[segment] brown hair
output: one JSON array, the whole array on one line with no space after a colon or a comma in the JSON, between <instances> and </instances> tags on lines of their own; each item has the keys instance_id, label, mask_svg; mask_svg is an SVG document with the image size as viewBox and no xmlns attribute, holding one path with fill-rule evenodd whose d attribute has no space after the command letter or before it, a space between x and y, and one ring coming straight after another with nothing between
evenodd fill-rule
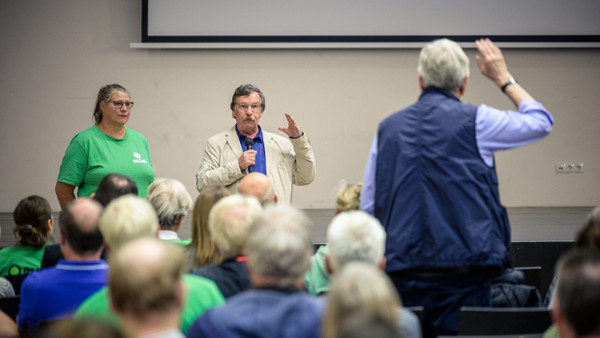
<instances>
[{"instance_id":1,"label":"brown hair","mask_svg":"<svg viewBox=\"0 0 600 338\"><path fill-rule=\"evenodd\" d=\"M25 245L30 245L38 249L42 247L53 239L47 226L48 220L52 220L52 211L48 202L45 198L36 195L32 195L21 200L18 204L13 213L15 225L13 232L15 237L20 236L20 244Z\"/></svg>"},{"instance_id":2,"label":"brown hair","mask_svg":"<svg viewBox=\"0 0 600 338\"><path fill-rule=\"evenodd\" d=\"M202 189L194 204L193 213L191 224L192 241L188 248L195 251L195 264L200 267L211 264L217 264L221 262L221 257L215 252L214 244L211 239L210 231L208 225L208 216L214 204L224 197L229 196L231 192L222 186L212 186Z\"/></svg>"},{"instance_id":3,"label":"brown hair","mask_svg":"<svg viewBox=\"0 0 600 338\"><path fill-rule=\"evenodd\" d=\"M101 102L108 102L116 91L121 91L128 94L131 98L131 96L127 89L121 85L114 83L116 84L111 84L101 87L98 94L93 114L94 122L96 126L101 123L103 118L103 114L101 108Z\"/></svg>"},{"instance_id":4,"label":"brown hair","mask_svg":"<svg viewBox=\"0 0 600 338\"><path fill-rule=\"evenodd\" d=\"M359 208L360 196L362 188L362 182L352 185L342 182L341 186L340 186L336 200L336 213L339 213L350 210L358 210Z\"/></svg>"}]
</instances>

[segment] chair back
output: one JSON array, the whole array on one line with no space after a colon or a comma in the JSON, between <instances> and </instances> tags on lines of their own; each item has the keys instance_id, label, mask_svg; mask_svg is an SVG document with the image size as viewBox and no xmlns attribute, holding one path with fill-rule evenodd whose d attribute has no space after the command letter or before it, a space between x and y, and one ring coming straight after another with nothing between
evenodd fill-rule
<instances>
[{"instance_id":1,"label":"chair back","mask_svg":"<svg viewBox=\"0 0 600 338\"><path fill-rule=\"evenodd\" d=\"M476 307L461 307L458 335L518 335L543 333L552 323L550 312L547 308L498 308Z\"/></svg>"}]
</instances>

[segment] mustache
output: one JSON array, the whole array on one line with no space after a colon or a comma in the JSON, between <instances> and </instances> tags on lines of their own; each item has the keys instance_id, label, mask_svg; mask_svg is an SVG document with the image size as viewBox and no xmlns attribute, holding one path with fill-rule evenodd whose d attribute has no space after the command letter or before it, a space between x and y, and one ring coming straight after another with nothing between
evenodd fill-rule
<instances>
[{"instance_id":1,"label":"mustache","mask_svg":"<svg viewBox=\"0 0 600 338\"><path fill-rule=\"evenodd\" d=\"M255 118L251 116L246 116L248 117L245 117L243 121L249 121L256 122L256 119Z\"/></svg>"}]
</instances>

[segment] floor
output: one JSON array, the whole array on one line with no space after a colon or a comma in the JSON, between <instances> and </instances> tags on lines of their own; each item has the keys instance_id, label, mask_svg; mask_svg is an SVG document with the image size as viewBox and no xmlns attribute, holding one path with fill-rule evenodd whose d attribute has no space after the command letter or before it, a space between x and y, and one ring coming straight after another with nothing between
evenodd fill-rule
<instances>
[{"instance_id":1,"label":"floor","mask_svg":"<svg viewBox=\"0 0 600 338\"><path fill-rule=\"evenodd\" d=\"M511 223L513 241L539 241L562 240L573 240L578 230L583 225L588 213L594 208L590 207L535 207L533 208L508 208L508 212ZM322 243L326 242L326 234L327 226L335 213L330 209L310 209L305 211L315 224L313 231L313 243ZM11 213L0 213L0 247L13 245L15 241L12 231L14 224ZM188 214L179 233L182 239L190 238L190 214ZM54 230L54 238L58 240L58 226ZM55 214L55 219L58 223L58 214Z\"/></svg>"}]
</instances>

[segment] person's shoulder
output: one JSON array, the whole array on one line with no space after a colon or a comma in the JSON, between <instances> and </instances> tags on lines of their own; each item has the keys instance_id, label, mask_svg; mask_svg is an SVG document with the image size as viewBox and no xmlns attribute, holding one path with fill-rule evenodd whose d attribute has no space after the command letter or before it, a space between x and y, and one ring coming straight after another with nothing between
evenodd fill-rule
<instances>
[{"instance_id":1,"label":"person's shoulder","mask_svg":"<svg viewBox=\"0 0 600 338\"><path fill-rule=\"evenodd\" d=\"M189 274L184 274L182 279L184 284L190 291L199 291L216 292L220 295L220 292L216 284L211 280L207 278L195 275Z\"/></svg>"},{"instance_id":2,"label":"person's shoulder","mask_svg":"<svg viewBox=\"0 0 600 338\"><path fill-rule=\"evenodd\" d=\"M207 142L212 143L220 143L224 141L226 139L233 136L237 136L235 131L233 127L213 135L208 138Z\"/></svg>"},{"instance_id":3,"label":"person's shoulder","mask_svg":"<svg viewBox=\"0 0 600 338\"><path fill-rule=\"evenodd\" d=\"M146 137L140 132L126 127L126 135L131 138L140 139L146 140Z\"/></svg>"}]
</instances>

